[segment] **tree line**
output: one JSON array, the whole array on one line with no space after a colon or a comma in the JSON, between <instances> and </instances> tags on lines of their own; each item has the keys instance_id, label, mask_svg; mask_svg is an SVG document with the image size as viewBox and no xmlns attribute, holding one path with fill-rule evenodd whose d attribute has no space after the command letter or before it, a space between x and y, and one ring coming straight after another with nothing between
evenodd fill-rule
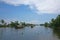
<instances>
[{"instance_id":1,"label":"tree line","mask_svg":"<svg viewBox=\"0 0 60 40\"><path fill-rule=\"evenodd\" d=\"M46 21L44 25L47 27L50 27L56 29L60 29L60 15L59 15L54 19L53 17L49 23L47 22Z\"/></svg>"},{"instance_id":2,"label":"tree line","mask_svg":"<svg viewBox=\"0 0 60 40\"><path fill-rule=\"evenodd\" d=\"M16 21L13 22L12 20L10 23L6 23L5 20L1 19L3 20L0 20L0 27L17 27L17 25L21 26L20 25L24 27L27 26L31 26L32 27L36 25L28 23Z\"/></svg>"},{"instance_id":3,"label":"tree line","mask_svg":"<svg viewBox=\"0 0 60 40\"><path fill-rule=\"evenodd\" d=\"M51 19L52 20L48 23L49 22L45 22L44 26L47 27L49 27L53 29L53 33L57 35L59 39L60 37L60 15L59 15L54 19L55 18Z\"/></svg>"}]
</instances>

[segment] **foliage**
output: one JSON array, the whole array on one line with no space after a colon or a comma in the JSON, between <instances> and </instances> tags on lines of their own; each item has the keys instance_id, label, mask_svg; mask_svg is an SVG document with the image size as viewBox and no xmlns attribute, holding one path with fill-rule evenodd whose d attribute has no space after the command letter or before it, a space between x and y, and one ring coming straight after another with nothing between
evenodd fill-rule
<instances>
[{"instance_id":1,"label":"foliage","mask_svg":"<svg viewBox=\"0 0 60 40\"><path fill-rule=\"evenodd\" d=\"M47 22L43 25L45 26L50 25L48 27L52 28L55 35L56 34L60 39L60 15L58 15L55 19L51 19L51 20L48 24Z\"/></svg>"},{"instance_id":2,"label":"foliage","mask_svg":"<svg viewBox=\"0 0 60 40\"><path fill-rule=\"evenodd\" d=\"M0 27L6 27L7 25L7 24L3 19L1 20L0 21Z\"/></svg>"},{"instance_id":3,"label":"foliage","mask_svg":"<svg viewBox=\"0 0 60 40\"><path fill-rule=\"evenodd\" d=\"M47 22L43 25L46 26L56 29L60 29L60 15L59 15L54 19L53 17L49 23L48 24Z\"/></svg>"},{"instance_id":4,"label":"foliage","mask_svg":"<svg viewBox=\"0 0 60 40\"><path fill-rule=\"evenodd\" d=\"M46 21L44 26L47 27L48 27L48 23Z\"/></svg>"},{"instance_id":5,"label":"foliage","mask_svg":"<svg viewBox=\"0 0 60 40\"><path fill-rule=\"evenodd\" d=\"M50 25L50 26L54 26L54 29L59 28L60 28L60 15L59 15L55 18L57 19L52 19Z\"/></svg>"},{"instance_id":6,"label":"foliage","mask_svg":"<svg viewBox=\"0 0 60 40\"><path fill-rule=\"evenodd\" d=\"M0 27L13 27L17 28L19 25L19 27L23 26L21 27L30 26L35 26L32 24L27 23L23 22L20 22L20 23L17 21L13 21L15 22L11 21L8 25L3 19L1 20L0 21Z\"/></svg>"}]
</instances>

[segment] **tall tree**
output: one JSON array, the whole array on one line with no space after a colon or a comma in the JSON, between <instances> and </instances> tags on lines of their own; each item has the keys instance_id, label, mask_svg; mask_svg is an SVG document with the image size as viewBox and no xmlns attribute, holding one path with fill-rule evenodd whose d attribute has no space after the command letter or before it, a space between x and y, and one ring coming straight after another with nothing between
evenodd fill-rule
<instances>
[{"instance_id":1,"label":"tall tree","mask_svg":"<svg viewBox=\"0 0 60 40\"><path fill-rule=\"evenodd\" d=\"M1 22L2 24L6 22L2 19L0 22Z\"/></svg>"}]
</instances>

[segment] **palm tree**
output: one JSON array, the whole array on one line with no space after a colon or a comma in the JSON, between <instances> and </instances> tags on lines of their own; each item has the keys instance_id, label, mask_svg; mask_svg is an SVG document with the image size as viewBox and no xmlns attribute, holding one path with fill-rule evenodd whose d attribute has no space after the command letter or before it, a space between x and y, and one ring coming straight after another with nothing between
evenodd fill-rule
<instances>
[{"instance_id":1,"label":"palm tree","mask_svg":"<svg viewBox=\"0 0 60 40\"><path fill-rule=\"evenodd\" d=\"M6 24L5 21L3 20L4 19L0 20L1 25L0 23L1 28L2 27L6 27L7 25L6 26L7 22Z\"/></svg>"},{"instance_id":2,"label":"palm tree","mask_svg":"<svg viewBox=\"0 0 60 40\"><path fill-rule=\"evenodd\" d=\"M0 22L3 24L6 22L2 19Z\"/></svg>"}]
</instances>

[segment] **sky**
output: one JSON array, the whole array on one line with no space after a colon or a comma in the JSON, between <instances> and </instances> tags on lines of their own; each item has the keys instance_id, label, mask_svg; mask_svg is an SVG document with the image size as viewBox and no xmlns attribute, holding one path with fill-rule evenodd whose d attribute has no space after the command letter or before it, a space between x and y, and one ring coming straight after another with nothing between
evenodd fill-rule
<instances>
[{"instance_id":1,"label":"sky","mask_svg":"<svg viewBox=\"0 0 60 40\"><path fill-rule=\"evenodd\" d=\"M14 21L18 20L16 21L21 21L29 23L37 23L35 24L40 23L49 22L52 18L56 18L58 14L59 16L60 12L60 0L0 0L0 19L3 19L7 22Z\"/></svg>"}]
</instances>

